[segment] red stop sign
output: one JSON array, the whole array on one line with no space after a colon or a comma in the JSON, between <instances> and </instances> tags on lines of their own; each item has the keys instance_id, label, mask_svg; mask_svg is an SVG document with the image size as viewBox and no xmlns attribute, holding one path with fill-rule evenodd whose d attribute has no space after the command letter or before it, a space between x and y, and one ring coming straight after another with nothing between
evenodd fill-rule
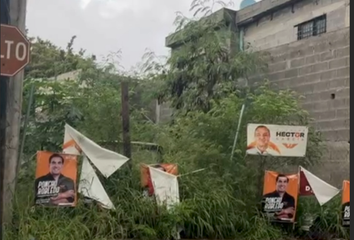
<instances>
[{"instance_id":1,"label":"red stop sign","mask_svg":"<svg viewBox=\"0 0 354 240\"><path fill-rule=\"evenodd\" d=\"M1 75L10 77L15 75L25 67L29 63L30 47L30 43L20 30L17 27L8 25L1 24L1 49L0 53L1 67Z\"/></svg>"}]
</instances>

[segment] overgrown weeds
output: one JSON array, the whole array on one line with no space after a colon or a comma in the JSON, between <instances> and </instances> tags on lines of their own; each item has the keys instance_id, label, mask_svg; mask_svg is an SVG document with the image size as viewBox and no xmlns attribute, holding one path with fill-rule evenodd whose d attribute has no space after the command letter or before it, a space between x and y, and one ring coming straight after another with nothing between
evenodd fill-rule
<instances>
[{"instance_id":1,"label":"overgrown weeds","mask_svg":"<svg viewBox=\"0 0 354 240\"><path fill-rule=\"evenodd\" d=\"M186 115L176 116L174 124L158 126L145 122L144 132L155 136L155 140L164 148L164 161L178 164L182 175L179 179L180 186L181 204L170 212L155 203L154 199L144 197L140 188L139 163L144 162L153 162L150 155L145 151L136 150L133 155L133 172L124 167L108 179L101 179L116 208L110 212L95 205L87 205L81 200L76 208L50 208L32 207L33 199L33 185L35 164L32 162L22 169L19 177L14 208L15 214L13 224L7 226L6 239L28 240L31 234L38 240L81 240L146 239L170 239L175 236L177 229L181 230L181 237L192 239L230 239L269 240L282 239L286 236L309 236L300 229L304 217L310 213L316 218L312 233L330 239L334 237L348 238L348 232L340 226L340 202L336 199L321 208L310 199L300 199L297 223L294 231L268 223L259 211L259 205L263 171L259 166L257 158L245 157L246 124L250 122L307 125L310 120L307 112L301 109L295 93L288 91L273 92L267 84L256 92L251 92L246 96L251 100L246 109L234 158L230 160L230 153L240 107L245 100L233 94L213 105L209 112L199 111L190 112ZM286 170L288 166L308 165L317 163L322 151L321 139L311 127L310 132L307 157L295 160L286 158L276 159L268 158L266 168L277 171ZM183 176L184 174L202 168L206 170L194 174ZM102 131L109 131L109 128L102 128Z\"/></svg>"},{"instance_id":2,"label":"overgrown weeds","mask_svg":"<svg viewBox=\"0 0 354 240\"><path fill-rule=\"evenodd\" d=\"M253 240L266 239L270 240L281 239L285 236L299 236L306 237L310 234L304 232L298 227L293 231L288 231L267 222L252 204L253 196L249 197L249 202L240 200L234 193L235 191L230 183L225 183L217 188L209 184L209 190L205 188L206 184L199 182L199 188L193 185L198 183L191 179L181 179L181 190L190 194L182 194L182 203L172 211L168 211L163 207L157 206L154 200L144 197L138 186L138 171L134 171L132 179L127 177L106 182L106 187L117 209L110 211L93 204L87 205L81 200L76 208L52 208L32 207L33 198L31 188L23 184L18 186L15 208L15 218L12 226L8 226L6 239L28 240L30 234L39 240L99 239L111 240L132 238L137 239L170 239L175 235L176 229L183 229L181 237L191 239L248 239ZM298 209L298 226L300 226L305 213L311 213L315 220L311 233L324 239L331 239L338 237L349 239L349 232L343 229L340 224L340 201L336 198L322 209L310 199L301 199ZM205 176L207 182L210 176Z\"/></svg>"}]
</instances>

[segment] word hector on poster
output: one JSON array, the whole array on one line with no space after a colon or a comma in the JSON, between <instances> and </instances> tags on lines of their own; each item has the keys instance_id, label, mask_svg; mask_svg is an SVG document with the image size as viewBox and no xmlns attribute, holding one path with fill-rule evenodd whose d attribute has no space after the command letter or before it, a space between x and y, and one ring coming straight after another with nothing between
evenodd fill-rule
<instances>
[{"instance_id":1,"label":"word hector on poster","mask_svg":"<svg viewBox=\"0 0 354 240\"><path fill-rule=\"evenodd\" d=\"M303 132L287 132L283 131L281 132L277 131L276 133L276 137L281 137L296 138L303 138L305 137L305 133Z\"/></svg>"}]
</instances>

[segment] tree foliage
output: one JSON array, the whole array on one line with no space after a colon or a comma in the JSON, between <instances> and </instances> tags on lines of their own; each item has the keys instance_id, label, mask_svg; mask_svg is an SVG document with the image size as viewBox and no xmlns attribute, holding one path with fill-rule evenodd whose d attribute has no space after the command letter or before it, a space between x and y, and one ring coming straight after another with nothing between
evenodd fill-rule
<instances>
[{"instance_id":1,"label":"tree foliage","mask_svg":"<svg viewBox=\"0 0 354 240\"><path fill-rule=\"evenodd\" d=\"M83 49L77 54L73 52L75 36L69 41L66 50L61 49L47 41L32 38L32 43L33 60L27 70L24 88L23 119L27 111L30 91L34 86L34 99L28 120L28 127L26 132L27 140L24 151L24 156L31 156L38 150L58 151L62 147L65 122L83 131L96 141L118 144L121 140L121 90L120 85L121 81L129 81L131 99L130 103L132 124L132 129L141 129L147 122L151 122L149 115L143 108L142 100L151 99L140 96L142 91L137 78L128 77L118 71L118 67L112 60L115 56L108 56L104 64L96 62L94 56L86 57ZM132 139L151 140L151 136L145 135L147 139L142 138L133 131Z\"/></svg>"},{"instance_id":2,"label":"tree foliage","mask_svg":"<svg viewBox=\"0 0 354 240\"><path fill-rule=\"evenodd\" d=\"M26 69L25 73L27 78L46 78L55 77L61 74L65 73L79 69L90 67L94 65L95 56L88 57L84 57L85 51L81 49L78 53L74 53L73 49L74 41L77 36L73 36L67 45L66 49L61 49L54 45L48 40L44 40L38 37L36 38L30 38L32 46L31 55L31 60L30 64Z\"/></svg>"},{"instance_id":3,"label":"tree foliage","mask_svg":"<svg viewBox=\"0 0 354 240\"><path fill-rule=\"evenodd\" d=\"M166 83L161 92L161 98L171 102L173 108L186 110L184 111L199 110L208 111L211 107L211 102L219 100L237 90L237 81L241 78L246 78L250 75L262 70L265 66L261 55L248 51L237 51L237 33L233 31L233 25L231 13L226 10L225 15L221 21L218 16L210 15L211 8L201 3L195 2L191 9L195 9L196 13L200 14L204 17L198 21L181 16L177 17L176 21L177 27L177 32L170 37L171 41L176 42L176 46L167 62L168 67L160 77Z\"/></svg>"}]
</instances>

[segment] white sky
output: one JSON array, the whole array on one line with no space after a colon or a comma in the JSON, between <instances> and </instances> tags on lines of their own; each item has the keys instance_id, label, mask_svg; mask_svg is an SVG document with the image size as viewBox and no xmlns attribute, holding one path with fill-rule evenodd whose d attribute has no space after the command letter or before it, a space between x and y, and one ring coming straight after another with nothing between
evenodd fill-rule
<instances>
[{"instance_id":1,"label":"white sky","mask_svg":"<svg viewBox=\"0 0 354 240\"><path fill-rule=\"evenodd\" d=\"M51 41L55 44L61 47L65 47L67 43L73 35L77 36L75 43L75 49L84 49L100 58L111 52L122 51L121 65L127 70L140 61L147 48L153 51L158 55L164 55L168 54L168 50L165 46L165 37L174 31L173 23L177 12L182 12L183 14L191 16L189 10L192 0L28 0L27 13L27 26L30 36L37 36ZM233 0L233 6L228 7L234 9L238 9L240 4L241 0Z\"/></svg>"}]
</instances>

